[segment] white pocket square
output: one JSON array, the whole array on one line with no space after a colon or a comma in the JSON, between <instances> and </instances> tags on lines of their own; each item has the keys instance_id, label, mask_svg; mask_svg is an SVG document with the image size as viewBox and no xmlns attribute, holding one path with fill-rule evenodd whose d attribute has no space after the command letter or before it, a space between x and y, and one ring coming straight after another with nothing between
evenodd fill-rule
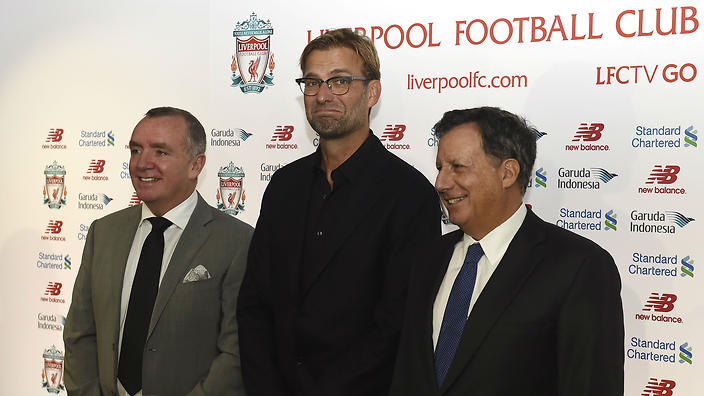
<instances>
[{"instance_id":1,"label":"white pocket square","mask_svg":"<svg viewBox=\"0 0 704 396\"><path fill-rule=\"evenodd\" d=\"M188 272L184 278L182 283L194 282L208 279L212 278L212 277L206 268L202 265L198 265L198 266L193 268Z\"/></svg>"}]
</instances>

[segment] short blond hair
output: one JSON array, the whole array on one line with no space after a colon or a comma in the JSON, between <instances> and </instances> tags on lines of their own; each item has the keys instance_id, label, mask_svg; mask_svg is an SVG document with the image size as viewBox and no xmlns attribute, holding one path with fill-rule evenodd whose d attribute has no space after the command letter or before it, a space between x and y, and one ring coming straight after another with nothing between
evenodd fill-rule
<instances>
[{"instance_id":1,"label":"short blond hair","mask_svg":"<svg viewBox=\"0 0 704 396\"><path fill-rule=\"evenodd\" d=\"M377 52L374 45L369 38L358 33L348 28L341 28L339 29L331 30L309 42L302 52L300 59L300 65L302 72L305 72L305 65L307 58L312 51L343 47L351 49L362 59L364 76L371 80L380 80L380 64Z\"/></svg>"}]
</instances>

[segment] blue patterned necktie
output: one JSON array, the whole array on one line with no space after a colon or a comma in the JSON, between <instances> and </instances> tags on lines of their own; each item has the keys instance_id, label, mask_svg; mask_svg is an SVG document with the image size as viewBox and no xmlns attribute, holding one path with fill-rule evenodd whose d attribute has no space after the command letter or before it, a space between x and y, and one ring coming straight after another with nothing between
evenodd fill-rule
<instances>
[{"instance_id":1,"label":"blue patterned necktie","mask_svg":"<svg viewBox=\"0 0 704 396\"><path fill-rule=\"evenodd\" d=\"M463 265L454 282L445 310L435 352L435 367L438 389L442 385L454 356L462 334L467 317L477 273L477 264L484 253L479 243L473 243L468 250Z\"/></svg>"}]
</instances>

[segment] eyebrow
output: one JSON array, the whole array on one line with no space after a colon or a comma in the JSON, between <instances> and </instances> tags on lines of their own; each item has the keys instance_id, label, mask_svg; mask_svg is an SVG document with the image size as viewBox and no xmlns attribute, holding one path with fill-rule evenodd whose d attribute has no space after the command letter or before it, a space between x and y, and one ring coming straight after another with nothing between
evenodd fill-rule
<instances>
[{"instance_id":1,"label":"eyebrow","mask_svg":"<svg viewBox=\"0 0 704 396\"><path fill-rule=\"evenodd\" d=\"M151 148L164 149L168 149L169 147L167 144L159 142L148 145ZM130 141L128 145L130 146L128 147L142 147L142 145L131 140Z\"/></svg>"},{"instance_id":2,"label":"eyebrow","mask_svg":"<svg viewBox=\"0 0 704 396\"><path fill-rule=\"evenodd\" d=\"M353 73L348 69L343 69L336 69L332 70L329 74L333 77L335 77L340 74L348 74L353 75ZM319 76L315 73L307 73L302 77L307 78L311 78Z\"/></svg>"}]
</instances>

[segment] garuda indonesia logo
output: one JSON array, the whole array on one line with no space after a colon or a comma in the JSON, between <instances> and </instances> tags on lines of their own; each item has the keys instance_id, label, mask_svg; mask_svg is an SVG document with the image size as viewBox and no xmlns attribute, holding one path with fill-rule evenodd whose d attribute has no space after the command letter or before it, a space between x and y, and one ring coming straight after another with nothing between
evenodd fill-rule
<instances>
[{"instance_id":1,"label":"garuda indonesia logo","mask_svg":"<svg viewBox=\"0 0 704 396\"><path fill-rule=\"evenodd\" d=\"M58 209L66 204L66 197L65 178L66 172L64 166L59 165L55 160L52 164L46 166L44 171L45 177L45 185L43 190L44 202L49 208Z\"/></svg>"},{"instance_id":2,"label":"garuda indonesia logo","mask_svg":"<svg viewBox=\"0 0 704 396\"><path fill-rule=\"evenodd\" d=\"M257 19L256 13L251 13L249 20L237 23L232 34L236 39L236 52L231 63L232 79L232 87L239 87L243 93L261 93L265 87L274 85L273 78L274 60L270 45L273 28L269 20Z\"/></svg>"},{"instance_id":3,"label":"garuda indonesia logo","mask_svg":"<svg viewBox=\"0 0 704 396\"><path fill-rule=\"evenodd\" d=\"M245 196L243 187L244 171L239 167L230 162L228 166L220 168L218 173L219 181L219 188L216 194L218 208L228 214L235 215L244 210L244 206Z\"/></svg>"}]
</instances>

